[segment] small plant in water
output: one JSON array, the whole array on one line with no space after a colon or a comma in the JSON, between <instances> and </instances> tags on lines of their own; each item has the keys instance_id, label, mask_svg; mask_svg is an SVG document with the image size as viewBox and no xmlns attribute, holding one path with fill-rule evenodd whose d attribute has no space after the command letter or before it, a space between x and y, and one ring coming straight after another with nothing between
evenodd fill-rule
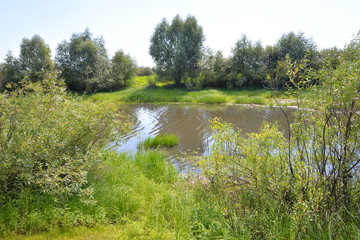
<instances>
[{"instance_id":1,"label":"small plant in water","mask_svg":"<svg viewBox=\"0 0 360 240\"><path fill-rule=\"evenodd\" d=\"M179 141L178 137L174 134L165 134L163 135L159 135L155 137L147 137L144 141L140 141L138 145L138 148L144 147L146 149L150 148L167 147L171 147L179 143Z\"/></svg>"}]
</instances>

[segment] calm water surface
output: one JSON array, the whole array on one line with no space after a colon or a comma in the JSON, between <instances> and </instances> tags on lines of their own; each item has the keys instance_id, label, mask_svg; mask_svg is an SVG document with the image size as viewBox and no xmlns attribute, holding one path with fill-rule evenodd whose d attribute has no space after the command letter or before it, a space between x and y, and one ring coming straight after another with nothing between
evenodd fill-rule
<instances>
[{"instance_id":1,"label":"calm water surface","mask_svg":"<svg viewBox=\"0 0 360 240\"><path fill-rule=\"evenodd\" d=\"M271 107L238 106L232 105L202 105L190 104L192 105L172 104L163 105L155 104L127 104L120 107L121 111L128 115L133 123L130 133L123 136L123 142L115 149L119 152L127 151L130 152L136 152L138 142L149 136L155 136L159 134L175 133L179 138L179 144L167 150L171 158L182 153L195 151L202 155L209 153L209 147L213 142L212 135L212 131L210 127L210 121L216 117L223 121L231 123L235 128L242 129L242 133L258 132L263 122L278 123L279 127L286 134L287 125L286 124L286 118L279 108ZM295 110L290 109L285 109L289 114Z\"/></svg>"}]
</instances>

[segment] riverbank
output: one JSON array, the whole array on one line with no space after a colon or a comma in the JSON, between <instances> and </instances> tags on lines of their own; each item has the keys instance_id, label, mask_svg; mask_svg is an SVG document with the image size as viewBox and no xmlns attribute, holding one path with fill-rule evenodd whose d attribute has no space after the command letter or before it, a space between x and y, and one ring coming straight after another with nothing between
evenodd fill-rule
<instances>
[{"instance_id":1,"label":"riverbank","mask_svg":"<svg viewBox=\"0 0 360 240\"><path fill-rule=\"evenodd\" d=\"M115 92L103 93L98 93L86 96L90 101L97 102L131 103L193 103L216 104L245 104L268 105L272 106L277 104L277 100L284 106L293 105L294 101L290 95L285 91L275 91L268 89L237 89L233 90L223 89L205 89L193 91L189 91L184 87L170 87L161 83L154 84L150 87L147 82L146 77L137 77L132 86ZM155 77L153 75L150 79Z\"/></svg>"},{"instance_id":2,"label":"riverbank","mask_svg":"<svg viewBox=\"0 0 360 240\"><path fill-rule=\"evenodd\" d=\"M81 191L70 194L54 193L40 190L34 187L22 188L12 194L0 193L0 238L11 239L356 239L359 235L359 209L354 205L352 209L336 212L323 208L322 201L323 192L319 192L313 185L305 196L303 185L315 182L304 175L304 166L300 162L297 154L293 154L294 173L291 177L287 163L288 145L283 133L274 126L267 125L257 134L242 135L226 124L215 120L211 123L217 135L212 153L203 158L186 158L201 169L203 175L179 173L160 150L142 151L134 155L122 154L99 150L88 156L87 161L96 160L89 169ZM104 119L95 119L92 123L85 114L104 109L107 100L91 99L97 95L75 98L70 96L49 111L48 103L52 105L58 102L61 96L57 94L51 100L42 101L44 111L36 111L28 107L42 106L27 95L17 106L22 106L17 123L30 123L28 128L22 128L11 143L14 149L27 153L32 149L37 160L47 155L50 164L61 151L55 149L50 152L49 148L59 142L60 150L69 133L65 131L73 127L76 134L93 132L95 127L102 123ZM73 115L66 115L61 118L50 113L66 113L67 108L73 110L74 106L62 109L69 102L85 104L83 125L90 127L77 130L72 123L81 124L75 117L82 112L76 110ZM81 161L71 162L61 169L74 165L66 175L60 172L59 177L65 179L63 186L68 187L72 180L68 178L69 174L80 174L77 166ZM40 144L26 146L26 132L31 132L33 138L45 132ZM76 160L67 150L61 160ZM69 150L90 144L67 145ZM108 126L118 118L115 114L104 126ZM15 156L14 151L8 151L5 160ZM317 165L309 165L308 174L313 173ZM99 102L98 108L86 101L88 100ZM24 155L24 163L29 164L29 155ZM38 118L46 115L50 120L46 122ZM127 125L123 122L117 122L116 126ZM192 136L197 128L190 128ZM201 105L209 108L222 106ZM113 111L118 113L118 106L114 106ZM45 93L40 99L48 97L49 93ZM54 140L49 137L60 135ZM293 185L295 180L300 185ZM35 116L33 120L27 116ZM5 115L4 119L11 119ZM54 175L50 172L49 177Z\"/></svg>"},{"instance_id":3,"label":"riverbank","mask_svg":"<svg viewBox=\"0 0 360 240\"><path fill-rule=\"evenodd\" d=\"M118 155L114 153L105 152L102 160L89 177L89 183L92 187L93 204L85 203L77 196L64 199L54 200L46 194L30 195L17 199L0 199L7 207L0 212L2 217L0 228L4 239L188 239L195 238L200 239L202 235L212 237L220 236L229 231L222 209L219 204L214 204L209 198L200 200L198 194L205 196L199 181L193 176L181 176L175 170L172 164L167 162L163 153L158 150L141 152L132 157L126 154Z\"/></svg>"}]
</instances>

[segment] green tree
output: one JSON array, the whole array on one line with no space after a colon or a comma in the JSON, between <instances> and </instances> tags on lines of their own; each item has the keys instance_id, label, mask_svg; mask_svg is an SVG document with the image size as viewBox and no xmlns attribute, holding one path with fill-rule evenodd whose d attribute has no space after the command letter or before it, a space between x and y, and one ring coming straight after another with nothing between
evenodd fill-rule
<instances>
[{"instance_id":1,"label":"green tree","mask_svg":"<svg viewBox=\"0 0 360 240\"><path fill-rule=\"evenodd\" d=\"M137 71L137 67L136 63L130 56L126 54L121 50L117 51L111 61L111 76L114 82L114 88L118 88L126 86L130 85L129 84L131 79L135 76Z\"/></svg>"},{"instance_id":2,"label":"green tree","mask_svg":"<svg viewBox=\"0 0 360 240\"><path fill-rule=\"evenodd\" d=\"M73 34L69 42L65 41L58 45L57 54L55 60L61 73L60 77L64 79L67 86L70 90L78 90L97 89L94 85L99 84L108 77L107 72L108 74L109 63L105 47L103 38L94 38L87 28L84 33Z\"/></svg>"},{"instance_id":3,"label":"green tree","mask_svg":"<svg viewBox=\"0 0 360 240\"><path fill-rule=\"evenodd\" d=\"M311 38L306 38L303 32L297 34L293 32L288 33L283 35L278 41L276 45L279 49L281 60L285 60L287 53L293 62L300 62L304 58L306 54L308 54L307 58L310 62L309 63L310 66L318 68L319 60L317 52L317 46Z\"/></svg>"},{"instance_id":4,"label":"green tree","mask_svg":"<svg viewBox=\"0 0 360 240\"><path fill-rule=\"evenodd\" d=\"M22 73L23 76L27 76L31 81L36 82L40 81L45 79L46 74L53 70L53 62L51 59L51 51L49 47L45 43L43 39L39 35L35 35L30 39L24 38L20 46L20 53L19 62Z\"/></svg>"},{"instance_id":5,"label":"green tree","mask_svg":"<svg viewBox=\"0 0 360 240\"><path fill-rule=\"evenodd\" d=\"M265 79L264 64L264 49L259 41L254 44L244 34L241 39L237 41L235 46L232 50L233 57L231 58L233 75L236 76L241 75L240 79L234 78L233 84L240 86L261 86L264 79Z\"/></svg>"},{"instance_id":6,"label":"green tree","mask_svg":"<svg viewBox=\"0 0 360 240\"><path fill-rule=\"evenodd\" d=\"M141 66L137 68L137 76L149 76L154 75L154 74L153 70L149 67L145 67Z\"/></svg>"},{"instance_id":7,"label":"green tree","mask_svg":"<svg viewBox=\"0 0 360 240\"><path fill-rule=\"evenodd\" d=\"M156 64L156 68L155 69L160 78L175 80L175 84L179 84L181 80L186 78L186 75L194 75L198 67L198 63L201 58L204 38L202 27L198 25L197 21L194 16L189 16L183 21L178 14L172 21L171 25L164 19L157 26L151 39L150 54L153 58Z\"/></svg>"},{"instance_id":8,"label":"green tree","mask_svg":"<svg viewBox=\"0 0 360 240\"><path fill-rule=\"evenodd\" d=\"M19 60L13 56L11 52L9 51L5 59L5 62L2 64L0 69L2 77L0 80L0 90L2 90L6 89L6 86L10 83L18 84L23 77L22 76L20 67Z\"/></svg>"},{"instance_id":9,"label":"green tree","mask_svg":"<svg viewBox=\"0 0 360 240\"><path fill-rule=\"evenodd\" d=\"M340 59L342 52L342 50L337 48L338 47L334 47L332 48L324 49L320 51L320 55L321 63L322 66L328 65L328 67L330 67L334 69L340 64Z\"/></svg>"},{"instance_id":10,"label":"green tree","mask_svg":"<svg viewBox=\"0 0 360 240\"><path fill-rule=\"evenodd\" d=\"M199 67L199 72L198 76L199 77L188 79L192 81L187 81L187 86L192 85L194 88L197 84L197 88L202 87L227 87L228 82L230 81L231 75L231 68L230 59L224 58L222 52L218 51L214 53L209 49L206 49L203 54L202 60L200 62Z\"/></svg>"},{"instance_id":11,"label":"green tree","mask_svg":"<svg viewBox=\"0 0 360 240\"><path fill-rule=\"evenodd\" d=\"M30 39L24 38L20 45L20 57L18 58L14 57L11 52L8 53L2 66L0 70L2 75L2 79L0 79L0 90L6 88L6 84L12 83L16 85L20 83L25 77L29 80L33 82L38 82L44 80L48 74L54 72L54 65L51 59L51 52L49 47L45 43L43 39L39 35L35 35Z\"/></svg>"},{"instance_id":12,"label":"green tree","mask_svg":"<svg viewBox=\"0 0 360 240\"><path fill-rule=\"evenodd\" d=\"M278 61L281 59L280 56L279 48L275 46L266 46L265 50L264 51L264 64L266 75L266 79L265 81L266 85L272 87L272 89L278 89L279 87L279 81L275 81L274 79L275 79L280 75L278 70L277 67ZM273 84L276 83L276 85ZM280 84L283 85L283 83Z\"/></svg>"}]
</instances>

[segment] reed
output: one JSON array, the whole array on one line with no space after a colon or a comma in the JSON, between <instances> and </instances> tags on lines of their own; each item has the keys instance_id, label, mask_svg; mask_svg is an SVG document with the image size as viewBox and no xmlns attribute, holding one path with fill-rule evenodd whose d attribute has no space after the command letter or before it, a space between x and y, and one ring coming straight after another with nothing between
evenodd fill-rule
<instances>
[{"instance_id":1,"label":"reed","mask_svg":"<svg viewBox=\"0 0 360 240\"><path fill-rule=\"evenodd\" d=\"M144 140L139 142L138 144L138 148L140 148L144 147L145 149L163 147L171 147L178 144L179 142L179 138L174 134L164 134L162 135L158 135L154 137L148 137Z\"/></svg>"}]
</instances>

